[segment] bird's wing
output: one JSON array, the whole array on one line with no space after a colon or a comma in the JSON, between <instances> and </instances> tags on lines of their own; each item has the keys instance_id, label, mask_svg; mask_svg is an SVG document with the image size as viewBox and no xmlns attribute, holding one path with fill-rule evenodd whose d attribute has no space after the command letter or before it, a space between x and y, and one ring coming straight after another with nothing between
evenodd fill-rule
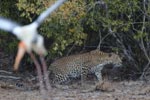
<instances>
[{"instance_id":1,"label":"bird's wing","mask_svg":"<svg viewBox=\"0 0 150 100\"><path fill-rule=\"evenodd\" d=\"M34 21L38 23L39 26L43 21L46 17L47 17L56 9L62 4L63 4L63 2L67 1L65 0L58 0L56 3L51 6L46 10L42 13L41 14L37 19L37 20Z\"/></svg>"},{"instance_id":2,"label":"bird's wing","mask_svg":"<svg viewBox=\"0 0 150 100\"><path fill-rule=\"evenodd\" d=\"M19 27L21 26L16 23L10 20L6 19L2 17L0 17L0 29L5 31L12 32L14 28Z\"/></svg>"}]
</instances>

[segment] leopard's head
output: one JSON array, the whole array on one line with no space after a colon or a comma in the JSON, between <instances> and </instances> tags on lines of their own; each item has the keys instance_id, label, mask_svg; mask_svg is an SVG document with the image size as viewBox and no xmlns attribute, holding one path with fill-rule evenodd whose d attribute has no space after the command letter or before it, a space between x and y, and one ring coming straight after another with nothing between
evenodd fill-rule
<instances>
[{"instance_id":1,"label":"leopard's head","mask_svg":"<svg viewBox=\"0 0 150 100\"><path fill-rule=\"evenodd\" d=\"M107 55L108 57L108 61L109 59L111 63L118 64L120 65L122 62L121 58L118 54L112 53L108 53Z\"/></svg>"},{"instance_id":2,"label":"leopard's head","mask_svg":"<svg viewBox=\"0 0 150 100\"><path fill-rule=\"evenodd\" d=\"M94 50L90 52L91 56L92 56L92 60L95 62L100 63L111 63L120 65L122 62L122 61L118 54L112 53L106 53L99 50Z\"/></svg>"}]
</instances>

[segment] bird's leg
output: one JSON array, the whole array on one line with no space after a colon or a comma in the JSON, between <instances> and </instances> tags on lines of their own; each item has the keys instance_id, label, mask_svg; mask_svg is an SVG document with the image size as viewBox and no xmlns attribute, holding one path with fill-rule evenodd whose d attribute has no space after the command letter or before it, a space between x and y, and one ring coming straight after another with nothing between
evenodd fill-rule
<instances>
[{"instance_id":1,"label":"bird's leg","mask_svg":"<svg viewBox=\"0 0 150 100\"><path fill-rule=\"evenodd\" d=\"M30 53L31 58L33 61L36 67L39 81L40 85L40 90L42 95L44 96L46 94L46 90L44 88L44 81L42 77L42 71L40 65L37 60L33 54L34 53Z\"/></svg>"},{"instance_id":2,"label":"bird's leg","mask_svg":"<svg viewBox=\"0 0 150 100\"><path fill-rule=\"evenodd\" d=\"M25 42L20 42L18 46L18 50L16 58L15 57L15 62L13 68L14 66L13 70L16 71L18 70L19 66L20 63L26 51L26 47L24 43Z\"/></svg>"},{"instance_id":3,"label":"bird's leg","mask_svg":"<svg viewBox=\"0 0 150 100\"><path fill-rule=\"evenodd\" d=\"M44 77L45 82L47 90L48 90L49 93L51 89L49 78L49 75L47 69L47 65L43 56L41 54L40 56L40 60L42 65Z\"/></svg>"}]
</instances>

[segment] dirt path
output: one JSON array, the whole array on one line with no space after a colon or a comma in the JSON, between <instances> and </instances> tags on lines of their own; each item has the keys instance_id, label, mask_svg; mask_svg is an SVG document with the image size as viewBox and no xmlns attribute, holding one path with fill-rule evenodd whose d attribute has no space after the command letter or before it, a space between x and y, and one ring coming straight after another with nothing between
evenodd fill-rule
<instances>
[{"instance_id":1,"label":"dirt path","mask_svg":"<svg viewBox=\"0 0 150 100\"><path fill-rule=\"evenodd\" d=\"M144 83L146 82L140 81L134 81L126 82L128 81L125 81L121 82L115 82L104 85L103 84L103 89L100 85L100 88L98 84L97 89L101 89L96 91L94 88L89 91L91 87L93 87L95 86L91 84L89 85L83 84L84 88L83 90L82 86L76 83L76 84L66 86L62 86L55 88L53 88L49 94L49 96L52 98L49 100L150 100L150 82ZM10 88L7 88L1 87L1 83L0 84L0 100L43 100L38 90L27 91L25 90L18 90L14 88L8 89ZM16 76L11 71L9 72L0 72L1 78L0 82L1 82L5 81L2 79L2 75L6 76L7 78L3 77L7 81L12 84L12 80L10 81L8 81L8 75L9 76L13 77L13 81L16 82L14 78L20 78L24 80L34 78L34 77L31 73L29 74L24 74ZM9 55L6 60L4 55L4 58L0 53L1 57L0 55L1 60L0 69L3 70L9 71L12 66L11 67L9 66L13 64L8 63L13 60L8 59ZM99 90L104 90L102 91Z\"/></svg>"},{"instance_id":2,"label":"dirt path","mask_svg":"<svg viewBox=\"0 0 150 100\"><path fill-rule=\"evenodd\" d=\"M113 88L113 91L95 91L85 92L83 93L81 89L77 88L69 88L63 89L53 88L53 90L51 92L51 100L150 100L150 83L145 83L141 81L133 81L129 82L123 81L125 82L116 82L111 84ZM0 100L42 100L42 98L38 90L30 91L22 91L14 89L6 89L0 88Z\"/></svg>"}]
</instances>

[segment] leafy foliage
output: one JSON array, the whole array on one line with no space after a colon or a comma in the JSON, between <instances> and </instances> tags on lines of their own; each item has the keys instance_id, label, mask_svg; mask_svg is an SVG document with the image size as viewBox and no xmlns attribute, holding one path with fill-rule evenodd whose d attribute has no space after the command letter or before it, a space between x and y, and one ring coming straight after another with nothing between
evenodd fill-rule
<instances>
[{"instance_id":1,"label":"leafy foliage","mask_svg":"<svg viewBox=\"0 0 150 100\"><path fill-rule=\"evenodd\" d=\"M127 72L134 77L142 74L145 75L145 72L142 71L148 70L149 62L150 62L149 57L150 57L149 48L150 46L148 41L149 41L149 15L148 17L149 6L150 2L145 0L141 1L137 0L128 1L130 0L125 1L123 0L106 0L100 1L90 0L89 4L90 6L88 10L86 24L89 28L85 31L88 32L98 33L95 35L101 35L102 38L101 38L100 42L102 46L100 47L105 48L105 46L108 46L107 50L108 49L112 48L112 46L116 48L124 57L126 61L126 64L125 64ZM90 2L92 1L93 3Z\"/></svg>"},{"instance_id":2,"label":"leafy foliage","mask_svg":"<svg viewBox=\"0 0 150 100\"><path fill-rule=\"evenodd\" d=\"M150 11L150 2L147 0L69 0L56 11L52 15L46 19L38 31L45 37L45 43L50 54L50 57L56 56L61 56L70 51L74 46L74 50L78 50L78 47L87 49L86 47L94 46L93 50L98 46L101 50L114 51L120 52L118 53L125 58L125 67L131 70L126 70L133 76L137 76L137 73L140 73L140 75L145 76L148 69L149 71L150 59L150 42L149 44L150 36L149 34L150 32L149 26L150 27L149 19ZM27 24L35 20L38 16L43 11L55 2L57 0L17 0L5 2L7 0L2 0L0 6L0 10L1 12L0 16L11 17L11 19L16 19L23 24ZM7 38L3 31L0 31L1 37L5 37L2 39L0 39L0 45L6 45L5 40L15 41L8 44L10 46L6 46L6 48L15 48L16 43L15 39L11 37ZM134 72L135 74L131 74Z\"/></svg>"},{"instance_id":3,"label":"leafy foliage","mask_svg":"<svg viewBox=\"0 0 150 100\"><path fill-rule=\"evenodd\" d=\"M50 44L50 45L46 43L47 46L50 46L50 50L49 48L50 53L54 54L58 52L61 56L62 55L62 51L64 51L67 46L71 44L81 45L84 38L86 38L86 34L83 32L83 28L81 22L85 15L85 1L71 0L67 2L62 6L47 19L40 29L40 31L49 41L50 39L54 42ZM17 2L18 9L24 12L20 15L27 18L31 21L35 19L34 15L36 15L36 17L44 10L54 3L57 0L38 0L38 2L33 0L32 1L24 0L19 0L18 4Z\"/></svg>"},{"instance_id":4,"label":"leafy foliage","mask_svg":"<svg viewBox=\"0 0 150 100\"><path fill-rule=\"evenodd\" d=\"M16 39L12 34L7 34L9 33L0 30L0 49L10 54L15 52L17 45L16 45L18 41ZM10 20L10 18L13 19L17 19L18 15L18 13L16 9L17 9L15 5L11 5L16 3L16 0L11 1L7 0L1 0L0 7L0 16L3 16L8 18L8 16Z\"/></svg>"}]
</instances>

